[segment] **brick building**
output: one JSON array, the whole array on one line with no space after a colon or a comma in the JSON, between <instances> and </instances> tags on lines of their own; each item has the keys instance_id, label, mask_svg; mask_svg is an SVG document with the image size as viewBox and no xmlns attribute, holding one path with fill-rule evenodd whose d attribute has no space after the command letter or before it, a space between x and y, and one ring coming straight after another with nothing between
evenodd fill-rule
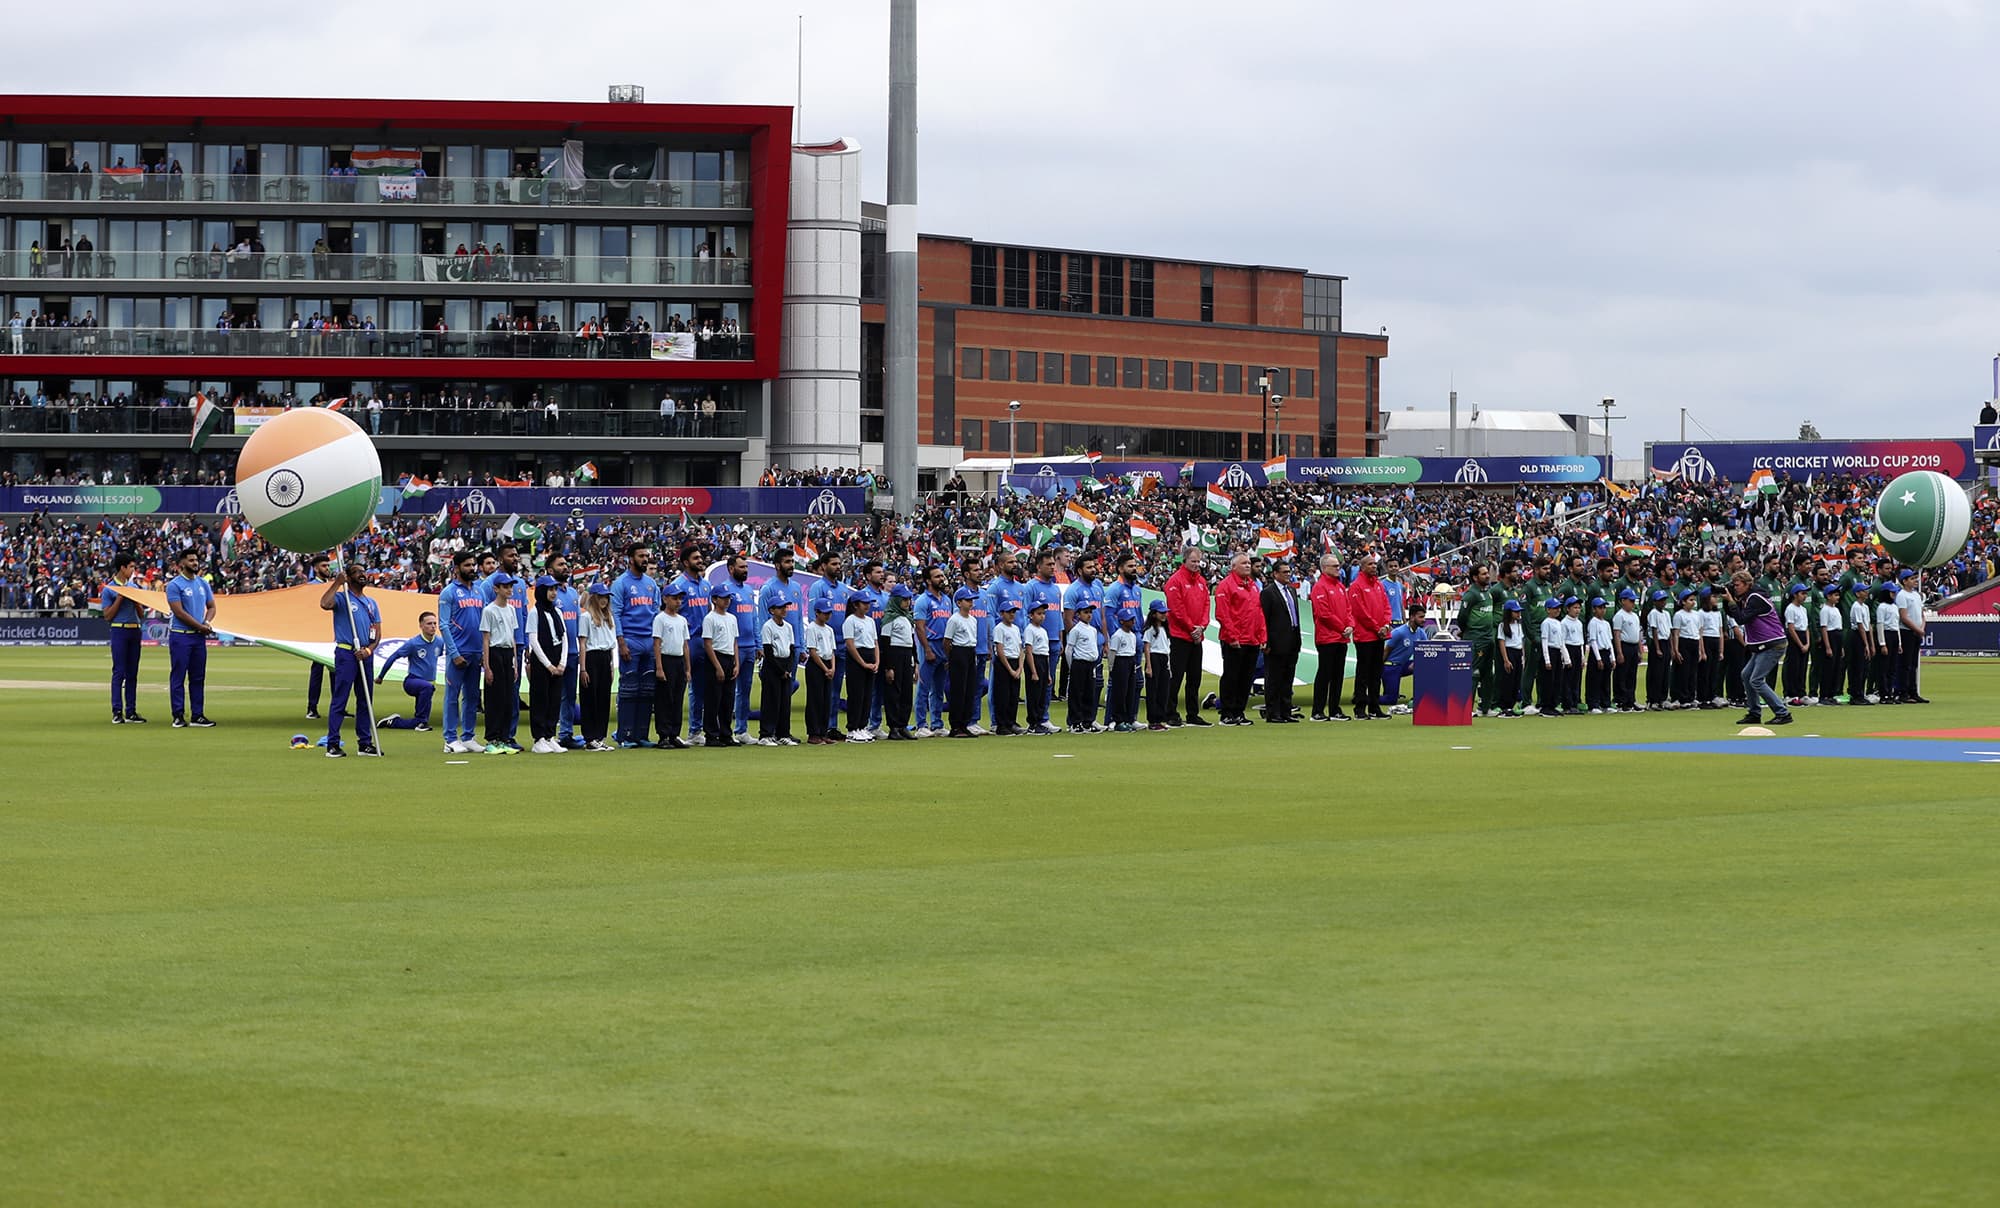
<instances>
[{"instance_id":1,"label":"brick building","mask_svg":"<svg viewBox=\"0 0 2000 1208\"><path fill-rule=\"evenodd\" d=\"M959 446L967 458L1009 453L1009 401L1021 401L1012 450L1022 456L1091 451L1130 457L1243 458L1370 455L1379 451L1380 362L1387 354L1386 336L1345 332L1341 326L1343 278L1293 268L1145 258L1099 252L999 245L927 234L920 238L919 435L926 446ZM863 440L879 440L882 401L884 289L878 207L868 207L863 238ZM1282 405L1269 414L1257 382L1267 369Z\"/></svg>"}]
</instances>

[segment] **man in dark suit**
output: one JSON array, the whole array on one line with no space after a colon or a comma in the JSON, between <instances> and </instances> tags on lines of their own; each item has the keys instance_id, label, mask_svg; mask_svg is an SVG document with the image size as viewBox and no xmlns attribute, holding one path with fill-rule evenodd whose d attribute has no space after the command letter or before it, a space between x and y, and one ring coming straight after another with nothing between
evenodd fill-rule
<instances>
[{"instance_id":1,"label":"man in dark suit","mask_svg":"<svg viewBox=\"0 0 2000 1208\"><path fill-rule=\"evenodd\" d=\"M1267 629L1267 642L1264 655L1265 721L1272 723L1291 723L1301 720L1294 706L1293 682L1301 646L1300 604L1290 561L1277 563L1259 595Z\"/></svg>"}]
</instances>

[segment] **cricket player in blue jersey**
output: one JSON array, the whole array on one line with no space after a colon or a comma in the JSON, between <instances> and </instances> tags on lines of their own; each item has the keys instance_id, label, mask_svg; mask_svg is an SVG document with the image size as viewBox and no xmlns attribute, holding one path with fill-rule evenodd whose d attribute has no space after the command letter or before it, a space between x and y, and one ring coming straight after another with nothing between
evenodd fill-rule
<instances>
[{"instance_id":1,"label":"cricket player in blue jersey","mask_svg":"<svg viewBox=\"0 0 2000 1208\"><path fill-rule=\"evenodd\" d=\"M118 553L113 559L111 580L100 595L98 608L108 625L112 661L111 690L113 724L146 724L146 719L136 713L136 695L142 639L143 607L113 590L114 586L134 587L136 558L130 553Z\"/></svg>"},{"instance_id":2,"label":"cricket player in blue jersey","mask_svg":"<svg viewBox=\"0 0 2000 1208\"><path fill-rule=\"evenodd\" d=\"M772 606L780 601L788 605L784 618L793 631L791 666L785 670L794 687L789 691L796 691L797 665L803 657L806 600L803 585L795 578L796 556L792 550L781 548L773 557L774 577L761 586L757 594L756 609L759 617L768 617Z\"/></svg>"},{"instance_id":3,"label":"cricket player in blue jersey","mask_svg":"<svg viewBox=\"0 0 2000 1208\"><path fill-rule=\"evenodd\" d=\"M915 706L914 734L920 738L946 733L945 716L949 692L949 654L944 635L945 627L955 609L944 567L932 565L925 572L925 589L915 598L914 615L920 658Z\"/></svg>"},{"instance_id":4,"label":"cricket player in blue jersey","mask_svg":"<svg viewBox=\"0 0 2000 1208\"><path fill-rule=\"evenodd\" d=\"M726 563L731 610L737 627L737 647L734 651L738 673L733 686L734 736L741 739L746 735L750 718L752 689L755 679L754 671L761 648L761 626L767 614L757 611L757 591L748 584L748 557L741 553L731 553Z\"/></svg>"},{"instance_id":5,"label":"cricket player in blue jersey","mask_svg":"<svg viewBox=\"0 0 2000 1208\"><path fill-rule=\"evenodd\" d=\"M169 694L173 728L208 728L216 724L205 716L204 707L207 640L216 633L213 623L216 613L214 593L208 581L200 576L201 552L198 547L188 547L176 559L177 574L169 581L165 592L171 618L169 640L170 662ZM184 703L192 705L191 717L183 709Z\"/></svg>"},{"instance_id":6,"label":"cricket player in blue jersey","mask_svg":"<svg viewBox=\"0 0 2000 1208\"><path fill-rule=\"evenodd\" d=\"M582 743L574 737L574 728L579 719L578 692L582 661L578 656L578 639L581 596L570 584L570 565L566 555L557 552L548 558L545 569L556 582L554 601L566 627L565 671L560 688L558 743L572 749L581 749Z\"/></svg>"},{"instance_id":7,"label":"cricket player in blue jersey","mask_svg":"<svg viewBox=\"0 0 2000 1208\"><path fill-rule=\"evenodd\" d=\"M453 560L454 578L438 595L445 676L444 741L445 753L480 753L486 745L474 737L484 672L480 623L486 598L476 578L477 558L471 551L460 551Z\"/></svg>"},{"instance_id":8,"label":"cricket player in blue jersey","mask_svg":"<svg viewBox=\"0 0 2000 1208\"><path fill-rule=\"evenodd\" d=\"M853 591L843 580L844 566L839 552L830 552L823 556L820 570L821 578L808 595L814 611L822 601L829 606L828 614L838 624L847 614L846 603ZM834 675L829 686L829 736L842 741L845 737L834 720L843 716L842 692L846 676L846 650L844 640L836 643Z\"/></svg>"},{"instance_id":9,"label":"cricket player in blue jersey","mask_svg":"<svg viewBox=\"0 0 2000 1208\"><path fill-rule=\"evenodd\" d=\"M886 567L879 561L870 559L863 565L855 592L870 600L868 615L880 629L885 620L887 603L890 597ZM882 719L886 698L886 676L878 673L872 677L869 717L869 732L876 735L882 733Z\"/></svg>"},{"instance_id":10,"label":"cricket player in blue jersey","mask_svg":"<svg viewBox=\"0 0 2000 1208\"><path fill-rule=\"evenodd\" d=\"M1002 548L995 556L994 564L995 574L988 587L990 625L997 624L1005 609L1010 603L1014 608L1014 623L1018 626L1024 624L1027 615L1025 567L1013 550ZM1016 690L1013 698L1017 706L1022 698L1021 685L1018 681L1014 686ZM990 697L993 683L990 677L986 687ZM1005 673L995 669L989 669L989 675Z\"/></svg>"},{"instance_id":11,"label":"cricket player in blue jersey","mask_svg":"<svg viewBox=\"0 0 2000 1208\"><path fill-rule=\"evenodd\" d=\"M701 550L690 543L680 553L681 574L672 580L671 586L684 597L683 616L687 619L689 648L688 701L687 710L689 742L696 746L705 745L705 718L712 670L702 635L703 624L710 610L710 587L703 575Z\"/></svg>"},{"instance_id":12,"label":"cricket player in blue jersey","mask_svg":"<svg viewBox=\"0 0 2000 1208\"><path fill-rule=\"evenodd\" d=\"M368 694L372 677L372 655L380 640L381 622L379 605L366 595L366 570L358 563L350 563L329 581L320 599L320 607L332 614L334 649L331 701L328 716L327 757L337 758L345 756L341 743L343 725L351 698L359 700L361 707L354 718L358 750L363 756L378 756Z\"/></svg>"},{"instance_id":13,"label":"cricket player in blue jersey","mask_svg":"<svg viewBox=\"0 0 2000 1208\"><path fill-rule=\"evenodd\" d=\"M649 574L650 548L636 541L628 549L628 569L612 584L611 607L613 624L618 634L619 671L617 740L622 747L649 746L655 684L653 669L653 622L659 611L660 587Z\"/></svg>"},{"instance_id":14,"label":"cricket player in blue jersey","mask_svg":"<svg viewBox=\"0 0 2000 1208\"><path fill-rule=\"evenodd\" d=\"M376 721L379 728L430 732L429 723L438 667L444 646L436 613L426 611L419 615L419 634L405 640L377 669L374 683L382 685L390 668L400 661L407 663L403 689L414 701L413 712L408 718L394 712Z\"/></svg>"}]
</instances>

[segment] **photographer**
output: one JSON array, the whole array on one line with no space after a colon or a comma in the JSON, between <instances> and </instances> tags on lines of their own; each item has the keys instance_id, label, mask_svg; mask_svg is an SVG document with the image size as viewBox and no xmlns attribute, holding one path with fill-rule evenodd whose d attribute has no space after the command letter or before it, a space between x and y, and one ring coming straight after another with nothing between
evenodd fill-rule
<instances>
[{"instance_id":1,"label":"photographer","mask_svg":"<svg viewBox=\"0 0 2000 1208\"><path fill-rule=\"evenodd\" d=\"M1793 717L1783 698L1770 687L1768 680L1783 654L1786 641L1783 619L1771 599L1758 588L1748 570L1738 570L1731 577L1728 587L1730 600L1724 604L1729 618L1742 627L1747 654L1742 679L1748 712L1739 720L1739 724L1758 724L1761 720L1761 704L1768 701L1773 711L1772 726L1792 724Z\"/></svg>"}]
</instances>

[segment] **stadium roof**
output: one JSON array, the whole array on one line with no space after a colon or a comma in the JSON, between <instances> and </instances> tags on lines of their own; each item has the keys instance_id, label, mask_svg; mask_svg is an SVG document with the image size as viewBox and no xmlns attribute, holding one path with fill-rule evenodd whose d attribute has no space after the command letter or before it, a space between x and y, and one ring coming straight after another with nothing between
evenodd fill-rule
<instances>
[{"instance_id":1,"label":"stadium roof","mask_svg":"<svg viewBox=\"0 0 2000 1208\"><path fill-rule=\"evenodd\" d=\"M1541 431L1574 433L1580 429L1593 437L1602 437L1604 430L1604 421L1581 415L1567 415L1550 411L1532 411L1466 407L1461 406L1457 426L1462 430L1525 432ZM1405 410L1384 412L1384 431L1446 431L1450 426L1450 415L1447 410Z\"/></svg>"}]
</instances>

